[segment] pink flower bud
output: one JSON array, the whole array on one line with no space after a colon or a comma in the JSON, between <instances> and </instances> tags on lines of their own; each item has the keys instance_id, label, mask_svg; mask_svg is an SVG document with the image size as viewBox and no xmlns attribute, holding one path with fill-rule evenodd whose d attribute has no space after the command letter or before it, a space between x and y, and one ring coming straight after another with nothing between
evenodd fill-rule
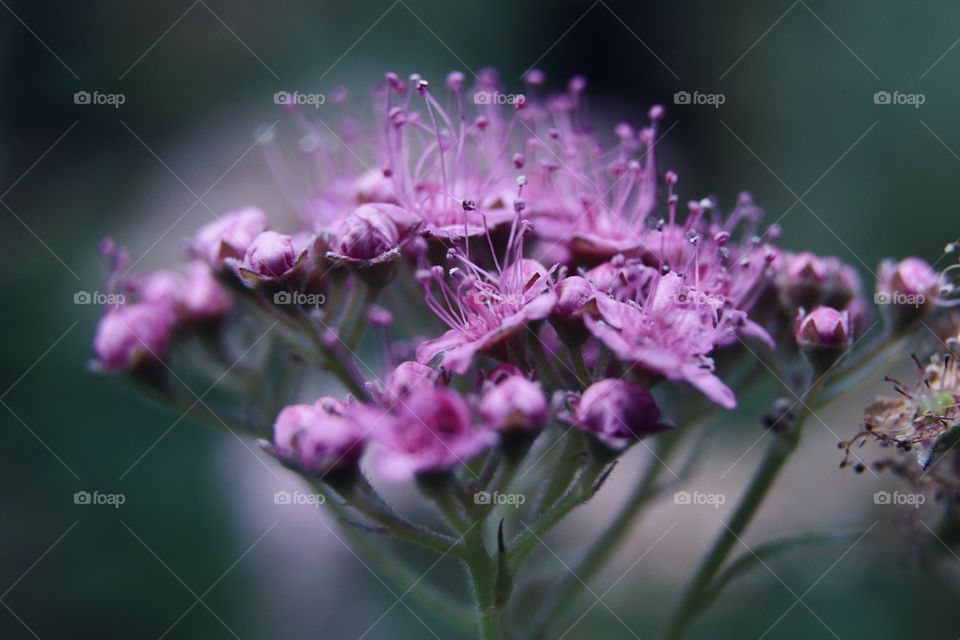
<instances>
[{"instance_id":1,"label":"pink flower bud","mask_svg":"<svg viewBox=\"0 0 960 640\"><path fill-rule=\"evenodd\" d=\"M608 447L619 450L646 436L662 431L669 427L661 419L661 414L653 397L646 388L617 379L605 379L595 383L586 390L578 401L574 417L575 426L596 437Z\"/></svg>"},{"instance_id":2,"label":"pink flower bud","mask_svg":"<svg viewBox=\"0 0 960 640\"><path fill-rule=\"evenodd\" d=\"M437 372L432 368L414 361L406 361L401 363L391 372L386 381L385 388L388 401L397 402L406 397L412 390L422 387L433 388Z\"/></svg>"},{"instance_id":3,"label":"pink flower bud","mask_svg":"<svg viewBox=\"0 0 960 640\"><path fill-rule=\"evenodd\" d=\"M479 414L488 426L498 431L517 430L538 430L544 426L550 413L547 399L539 384L531 381L521 376L516 375L507 377L485 393L479 404Z\"/></svg>"},{"instance_id":4,"label":"pink flower bud","mask_svg":"<svg viewBox=\"0 0 960 640\"><path fill-rule=\"evenodd\" d=\"M806 350L823 351L842 351L849 347L853 337L849 312L821 306L806 314L800 312L796 323L795 332L797 342L800 347Z\"/></svg>"},{"instance_id":5,"label":"pink flower bud","mask_svg":"<svg viewBox=\"0 0 960 640\"><path fill-rule=\"evenodd\" d=\"M218 268L222 266L224 259L229 257L240 259L254 239L267 228L267 220L265 215L259 208L249 207L223 215L218 219L202 227L195 235L190 244L191 253L203 260L213 267Z\"/></svg>"},{"instance_id":6,"label":"pink flower bud","mask_svg":"<svg viewBox=\"0 0 960 640\"><path fill-rule=\"evenodd\" d=\"M313 405L300 404L287 406L278 415L274 425L274 443L279 456L316 475L323 475L331 471L348 468L357 464L363 452L364 446L363 432L360 425L344 415L344 407L337 401L331 398L322 398Z\"/></svg>"},{"instance_id":7,"label":"pink flower bud","mask_svg":"<svg viewBox=\"0 0 960 640\"><path fill-rule=\"evenodd\" d=\"M191 323L200 322L206 322L223 317L229 310L231 306L231 299L227 293L214 277L208 265L201 262L195 261L187 264L183 285L179 293L178 302L178 311L184 321Z\"/></svg>"},{"instance_id":8,"label":"pink flower bud","mask_svg":"<svg viewBox=\"0 0 960 640\"><path fill-rule=\"evenodd\" d=\"M556 289L558 300L553 313L563 316L570 316L576 313L591 300L596 293L596 289L590 281L580 276L569 276L558 283Z\"/></svg>"},{"instance_id":9,"label":"pink flower bud","mask_svg":"<svg viewBox=\"0 0 960 640\"><path fill-rule=\"evenodd\" d=\"M166 356L175 319L171 305L164 303L141 302L133 304L116 306L109 309L99 322L93 344L98 362L104 371L131 371L144 364L161 360Z\"/></svg>"},{"instance_id":10,"label":"pink flower bud","mask_svg":"<svg viewBox=\"0 0 960 640\"><path fill-rule=\"evenodd\" d=\"M335 250L346 257L358 260L371 260L399 246L399 232L396 225L391 218L383 209L384 205L367 204L361 206L343 219L336 233Z\"/></svg>"},{"instance_id":11,"label":"pink flower bud","mask_svg":"<svg viewBox=\"0 0 960 640\"><path fill-rule=\"evenodd\" d=\"M284 276L296 265L299 253L296 249L294 239L290 236L271 231L265 231L257 235L247 248L241 267L261 277L278 279Z\"/></svg>"},{"instance_id":12,"label":"pink flower bud","mask_svg":"<svg viewBox=\"0 0 960 640\"><path fill-rule=\"evenodd\" d=\"M913 298L918 300L922 298L932 300L938 287L939 275L925 260L914 257L909 257L895 263L889 260L883 261L880 266L877 287L878 294L886 294L892 297L896 295Z\"/></svg>"},{"instance_id":13,"label":"pink flower bud","mask_svg":"<svg viewBox=\"0 0 960 640\"><path fill-rule=\"evenodd\" d=\"M161 270L132 276L125 284L126 288L137 296L139 301L159 304L163 303L171 305L177 299L183 284L182 276L175 271Z\"/></svg>"}]
</instances>

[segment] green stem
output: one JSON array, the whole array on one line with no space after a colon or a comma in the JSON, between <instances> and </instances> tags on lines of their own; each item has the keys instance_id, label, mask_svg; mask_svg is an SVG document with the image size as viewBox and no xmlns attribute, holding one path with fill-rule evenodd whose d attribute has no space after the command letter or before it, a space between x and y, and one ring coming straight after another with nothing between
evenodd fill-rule
<instances>
[{"instance_id":1,"label":"green stem","mask_svg":"<svg viewBox=\"0 0 960 640\"><path fill-rule=\"evenodd\" d=\"M487 552L483 539L483 526L477 521L465 534L465 541L468 552L466 565L473 585L478 622L479 640L499 640L503 639L502 620L502 603L496 602L496 564Z\"/></svg>"},{"instance_id":2,"label":"green stem","mask_svg":"<svg viewBox=\"0 0 960 640\"><path fill-rule=\"evenodd\" d=\"M574 369L580 382L584 389L590 385L591 377L589 373L580 348L572 345L568 345L568 351L574 366Z\"/></svg>"},{"instance_id":3,"label":"green stem","mask_svg":"<svg viewBox=\"0 0 960 640\"><path fill-rule=\"evenodd\" d=\"M632 529L637 517L645 505L658 494L658 480L665 466L662 461L676 445L680 439L676 434L671 437L662 435L658 442L658 447L645 472L628 500L612 524L591 547L577 567L567 573L541 608L531 627L538 631L533 634L536 638L546 633L548 626L560 616L578 594L582 585L589 582L605 564L616 550L628 532Z\"/></svg>"},{"instance_id":4,"label":"green stem","mask_svg":"<svg viewBox=\"0 0 960 640\"><path fill-rule=\"evenodd\" d=\"M735 545L740 541L743 534L762 504L782 468L799 444L803 425L810 412L804 410L788 433L778 434L768 448L760 465L754 473L730 520L715 540L707 555L703 558L694 576L686 588L660 636L664 640L679 640L702 609L702 600L709 591L712 581ZM811 405L820 387L816 384L807 395L805 406Z\"/></svg>"},{"instance_id":5,"label":"green stem","mask_svg":"<svg viewBox=\"0 0 960 640\"><path fill-rule=\"evenodd\" d=\"M354 350L362 337L368 325L363 316L364 311L375 302L379 295L380 291L380 287L375 287L365 284L366 290L363 298L363 302L358 311L356 316L353 320L353 326L346 343L351 351Z\"/></svg>"},{"instance_id":6,"label":"green stem","mask_svg":"<svg viewBox=\"0 0 960 640\"><path fill-rule=\"evenodd\" d=\"M528 341L533 357L534 361L541 373L544 380L547 384L551 391L561 389L565 387L561 379L554 369L551 362L546 353L543 345L539 337L531 330L533 334L533 339Z\"/></svg>"},{"instance_id":7,"label":"green stem","mask_svg":"<svg viewBox=\"0 0 960 640\"><path fill-rule=\"evenodd\" d=\"M605 469L607 465L592 464L580 472L557 502L535 520L532 526L528 526L526 531L518 535L510 544L509 553L510 565L515 569L519 567L540 541L542 537L572 511L584 503L591 497L594 483Z\"/></svg>"},{"instance_id":8,"label":"green stem","mask_svg":"<svg viewBox=\"0 0 960 640\"><path fill-rule=\"evenodd\" d=\"M297 319L328 368L348 389L354 396L363 401L369 400L369 396L361 381L356 379L347 365L325 344L308 315L302 310L298 308Z\"/></svg>"},{"instance_id":9,"label":"green stem","mask_svg":"<svg viewBox=\"0 0 960 640\"><path fill-rule=\"evenodd\" d=\"M390 554L371 542L366 535L349 524L349 513L336 500L328 499L326 504L344 525L341 529L354 546L362 552L366 559L372 562L380 571L388 582L401 593L409 592L410 597L418 601L424 609L431 611L461 631L466 632L474 628L473 616L461 604L454 601L445 593L425 583L417 573L399 561L395 554ZM328 494L324 489L318 489L324 495ZM412 590L410 585L417 585Z\"/></svg>"},{"instance_id":10,"label":"green stem","mask_svg":"<svg viewBox=\"0 0 960 640\"><path fill-rule=\"evenodd\" d=\"M418 545L438 553L461 557L462 553L456 540L451 536L437 532L428 527L411 522L399 514L387 503L380 496L360 472L352 481L336 487L341 496L346 500L348 505L375 522L384 526L392 536Z\"/></svg>"}]
</instances>

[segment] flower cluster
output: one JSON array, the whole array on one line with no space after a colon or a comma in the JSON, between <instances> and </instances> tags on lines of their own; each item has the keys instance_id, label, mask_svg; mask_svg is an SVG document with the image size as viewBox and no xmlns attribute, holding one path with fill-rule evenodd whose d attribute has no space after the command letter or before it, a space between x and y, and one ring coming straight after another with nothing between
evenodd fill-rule
<instances>
[{"instance_id":1,"label":"flower cluster","mask_svg":"<svg viewBox=\"0 0 960 640\"><path fill-rule=\"evenodd\" d=\"M374 92L370 119L357 120L342 91L332 103L344 113L338 130L315 124L294 105L287 105L303 134L297 172L274 137L264 139L265 156L303 222L286 233L273 228L265 212L251 206L219 216L186 241L184 270L129 274L125 253L109 242L103 247L111 262L110 289L125 291L128 301L106 310L93 341L97 367L134 374L161 363L170 369L175 349L195 337L214 352L237 354L236 342L258 325L278 334L253 355L258 364L237 367L249 396L260 403L243 425L268 441L263 446L286 465L321 485L334 477L366 484L366 469L384 481L416 480L421 487L453 482L455 498L508 483L527 454L528 471L545 486L533 516L553 523L598 490L617 457L631 444L718 409L735 409L742 387L768 373L818 388L870 327L873 313L856 270L836 258L780 249L780 227L763 225L763 212L745 192L726 213L713 196L681 203L675 172L658 173L655 155L664 108L653 106L639 124L619 123L608 137L594 132L586 118L586 80L577 76L559 94L545 94L543 73L527 73L527 93L506 104L479 98L503 90L496 72L484 69L469 87L464 73L452 72L439 92L425 77L388 74ZM869 438L920 452L921 467L953 446L960 386L956 358L931 359L916 390L897 383L898 398L881 400L867 408L866 430L844 445L847 450ZM940 276L921 259L882 264L874 298L888 327L883 345L901 339L946 301ZM349 504L395 534L442 546L440 539L393 514L372 488L348 489L339 481L336 490ZM484 517L473 504L437 500L451 520ZM214 386L248 354L226 359ZM550 455L560 441L570 442L579 455ZM200 355L188 347L183 358L196 364Z\"/></svg>"}]
</instances>

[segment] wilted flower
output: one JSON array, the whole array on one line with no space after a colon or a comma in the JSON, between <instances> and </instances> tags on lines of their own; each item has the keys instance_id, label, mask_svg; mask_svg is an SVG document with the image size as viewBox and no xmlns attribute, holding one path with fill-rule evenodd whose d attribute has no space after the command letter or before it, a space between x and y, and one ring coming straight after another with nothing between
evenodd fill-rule
<instances>
[{"instance_id":1,"label":"wilted flower","mask_svg":"<svg viewBox=\"0 0 960 640\"><path fill-rule=\"evenodd\" d=\"M960 421L960 363L951 353L944 356L934 355L925 367L914 357L920 374L920 380L912 389L898 381L887 378L893 384L898 396L882 396L870 403L865 410L864 420L865 430L859 433L849 441L840 444L846 451L841 467L849 462L852 446L863 444L871 438L882 444L895 446L905 451L916 450L917 460L921 469L927 469L937 456L953 449L956 444L957 428Z\"/></svg>"},{"instance_id":2,"label":"wilted flower","mask_svg":"<svg viewBox=\"0 0 960 640\"><path fill-rule=\"evenodd\" d=\"M332 398L322 398L312 405L298 404L287 406L279 413L274 424L274 444L277 455L317 476L322 476L332 471L350 468L357 464L364 450L364 437L362 427L345 415L344 405Z\"/></svg>"},{"instance_id":3,"label":"wilted flower","mask_svg":"<svg viewBox=\"0 0 960 640\"><path fill-rule=\"evenodd\" d=\"M655 400L646 388L617 379L605 379L592 384L577 401L573 418L574 425L585 432L593 435L610 448L617 450L623 449L638 440L669 428L669 425L661 420L661 414Z\"/></svg>"}]
</instances>

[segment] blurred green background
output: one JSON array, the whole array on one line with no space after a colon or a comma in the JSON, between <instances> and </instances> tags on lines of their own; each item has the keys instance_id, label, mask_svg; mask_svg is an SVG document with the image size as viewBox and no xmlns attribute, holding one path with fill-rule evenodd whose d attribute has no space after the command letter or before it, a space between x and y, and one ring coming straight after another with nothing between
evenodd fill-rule
<instances>
[{"instance_id":1,"label":"blurred green background","mask_svg":"<svg viewBox=\"0 0 960 640\"><path fill-rule=\"evenodd\" d=\"M592 114L597 120L641 122L650 104L668 105L660 167L678 170L684 199L716 194L727 207L746 188L784 229L782 245L841 256L860 270L867 281L883 256L915 254L936 262L944 244L958 235L960 62L960 4L948 1L620 2L399 0L395 2L260 1L86 2L0 1L0 251L8 258L3 285L0 489L0 638L422 638L431 634L338 540L310 508L290 514L271 503L277 486L296 487L286 473L268 471L237 438L208 429L151 404L123 381L86 372L98 308L73 305L74 291L102 289L105 270L95 246L106 233L117 237L147 268L173 262L180 241L217 212L249 203L280 208L278 192L253 142L256 126L284 118L271 99L277 90L327 91L340 83L362 93L388 69L440 80L448 70L498 66L508 87L532 64L545 69L553 88L577 72L589 76ZM747 540L806 529L861 531L880 521L868 542L790 553L731 589L691 633L698 638L957 638L958 558L921 567L910 557L920 524L874 508L870 496L882 484L838 471L834 432L847 436L857 427L859 399L822 414L832 428L813 430ZM605 593L678 515L662 506L639 528L617 567L593 586L625 624L597 605L565 638L647 638L726 511L683 520L675 533ZM759 450L755 448L722 482L716 479L756 440L762 407L745 403L737 419L716 427L708 443L716 459L698 481L736 495ZM625 464L604 500L574 517L550 543L569 562L633 477ZM127 502L118 509L73 504L79 490L124 493ZM122 107L73 104L79 90L124 93ZM722 107L672 104L677 91L724 94ZM876 91L924 94L923 106L874 104ZM587 595L569 615L574 620L596 600ZM450 631L420 611L441 638ZM542 566L563 570L547 552ZM454 580L446 568L429 577Z\"/></svg>"}]
</instances>

